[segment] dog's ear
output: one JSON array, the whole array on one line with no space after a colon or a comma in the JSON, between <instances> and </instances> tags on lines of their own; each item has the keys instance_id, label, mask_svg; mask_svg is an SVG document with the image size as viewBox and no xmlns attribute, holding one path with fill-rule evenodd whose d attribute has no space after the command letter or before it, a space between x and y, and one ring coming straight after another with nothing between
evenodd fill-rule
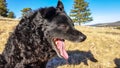
<instances>
[{"instance_id":1,"label":"dog's ear","mask_svg":"<svg viewBox=\"0 0 120 68\"><path fill-rule=\"evenodd\" d=\"M55 11L59 12L63 12L64 11L64 7L63 3L59 0L56 8L57 10Z\"/></svg>"},{"instance_id":2,"label":"dog's ear","mask_svg":"<svg viewBox=\"0 0 120 68\"><path fill-rule=\"evenodd\" d=\"M50 8L43 8L41 11L42 18L43 17L47 19L49 19L52 18L55 14L55 10L57 10L53 7L48 7Z\"/></svg>"}]
</instances>

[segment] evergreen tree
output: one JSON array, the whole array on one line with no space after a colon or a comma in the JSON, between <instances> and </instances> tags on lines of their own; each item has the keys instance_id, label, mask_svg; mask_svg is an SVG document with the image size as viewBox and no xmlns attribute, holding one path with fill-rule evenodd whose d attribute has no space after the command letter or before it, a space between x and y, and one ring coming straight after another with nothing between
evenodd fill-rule
<instances>
[{"instance_id":1,"label":"evergreen tree","mask_svg":"<svg viewBox=\"0 0 120 68\"><path fill-rule=\"evenodd\" d=\"M12 12L9 12L7 17L10 18L15 18L15 16L14 12L10 11Z\"/></svg>"},{"instance_id":2,"label":"evergreen tree","mask_svg":"<svg viewBox=\"0 0 120 68\"><path fill-rule=\"evenodd\" d=\"M90 17L91 13L90 14L90 9L88 9L88 3L83 0L74 0L74 8L71 10L70 15L75 23L79 23L79 26L81 23L85 23L91 21L92 21L92 17Z\"/></svg>"},{"instance_id":3,"label":"evergreen tree","mask_svg":"<svg viewBox=\"0 0 120 68\"><path fill-rule=\"evenodd\" d=\"M7 14L8 12L6 0L0 0L0 16L7 17Z\"/></svg>"},{"instance_id":4,"label":"evergreen tree","mask_svg":"<svg viewBox=\"0 0 120 68\"><path fill-rule=\"evenodd\" d=\"M22 16L24 16L33 9L29 8L24 8L20 11L22 12Z\"/></svg>"}]
</instances>

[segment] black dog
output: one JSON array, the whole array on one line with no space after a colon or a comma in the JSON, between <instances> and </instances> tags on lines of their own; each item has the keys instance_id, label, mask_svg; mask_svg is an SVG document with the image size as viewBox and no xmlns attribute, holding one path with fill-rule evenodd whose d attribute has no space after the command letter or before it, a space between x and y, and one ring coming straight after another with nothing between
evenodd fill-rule
<instances>
[{"instance_id":1,"label":"black dog","mask_svg":"<svg viewBox=\"0 0 120 68\"><path fill-rule=\"evenodd\" d=\"M0 56L0 68L45 68L45 66L48 60L53 57L57 53L58 56L63 58L68 59L68 55L65 50L64 47L64 39L69 40L75 42L81 42L85 40L86 38L86 36L74 28L72 24L73 22L67 15L64 10L64 7L61 1L58 1L58 4L56 8L52 7L46 8L42 8L33 12L28 14L27 16L23 17L18 25L14 31L9 38L6 45L4 50L2 54Z\"/></svg>"}]
</instances>

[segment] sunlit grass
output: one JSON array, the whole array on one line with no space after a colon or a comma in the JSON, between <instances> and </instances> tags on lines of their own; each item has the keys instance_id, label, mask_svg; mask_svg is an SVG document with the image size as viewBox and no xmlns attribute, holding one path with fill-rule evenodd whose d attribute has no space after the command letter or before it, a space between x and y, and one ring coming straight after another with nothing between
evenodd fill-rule
<instances>
[{"instance_id":1,"label":"sunlit grass","mask_svg":"<svg viewBox=\"0 0 120 68\"><path fill-rule=\"evenodd\" d=\"M9 37L10 32L12 32L15 27L18 23L18 20L11 19L7 18L0 18L0 54L3 50L3 49L8 37Z\"/></svg>"},{"instance_id":2,"label":"sunlit grass","mask_svg":"<svg viewBox=\"0 0 120 68\"><path fill-rule=\"evenodd\" d=\"M116 58L120 58L120 30L111 28L107 27L109 28L101 27L96 27L80 26L76 26L75 28L79 30L85 34L86 36L87 34L87 40L81 43L75 43L68 41L66 41L66 49L69 50L73 50L88 51L90 50L94 56L98 61L99 62L95 63L91 61L88 60L88 66L86 65L83 64L85 63L81 63L78 65L65 65L57 67L59 68L114 68L116 66L114 62L115 57ZM12 32L15 27L18 23L18 21L16 20L0 20L0 54L3 50L4 46L6 42L10 32Z\"/></svg>"}]
</instances>

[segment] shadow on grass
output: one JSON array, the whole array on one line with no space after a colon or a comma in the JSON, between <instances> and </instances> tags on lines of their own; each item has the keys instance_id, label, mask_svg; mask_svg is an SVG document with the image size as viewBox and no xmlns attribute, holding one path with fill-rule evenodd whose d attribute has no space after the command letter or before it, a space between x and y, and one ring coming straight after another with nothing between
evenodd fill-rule
<instances>
[{"instance_id":1,"label":"shadow on grass","mask_svg":"<svg viewBox=\"0 0 120 68\"><path fill-rule=\"evenodd\" d=\"M120 68L120 58L116 58L115 57L114 62L116 65L116 67L114 68Z\"/></svg>"},{"instance_id":2,"label":"shadow on grass","mask_svg":"<svg viewBox=\"0 0 120 68\"><path fill-rule=\"evenodd\" d=\"M92 53L90 52L92 51L86 51L88 52L84 51L74 50L76 51L68 51L69 57L69 59L67 60L61 59L63 58L55 57L48 62L46 68L57 68L58 66L65 65L78 65L82 62L86 65L88 65L88 60L92 61L93 62L98 62L97 59L95 59Z\"/></svg>"}]
</instances>

